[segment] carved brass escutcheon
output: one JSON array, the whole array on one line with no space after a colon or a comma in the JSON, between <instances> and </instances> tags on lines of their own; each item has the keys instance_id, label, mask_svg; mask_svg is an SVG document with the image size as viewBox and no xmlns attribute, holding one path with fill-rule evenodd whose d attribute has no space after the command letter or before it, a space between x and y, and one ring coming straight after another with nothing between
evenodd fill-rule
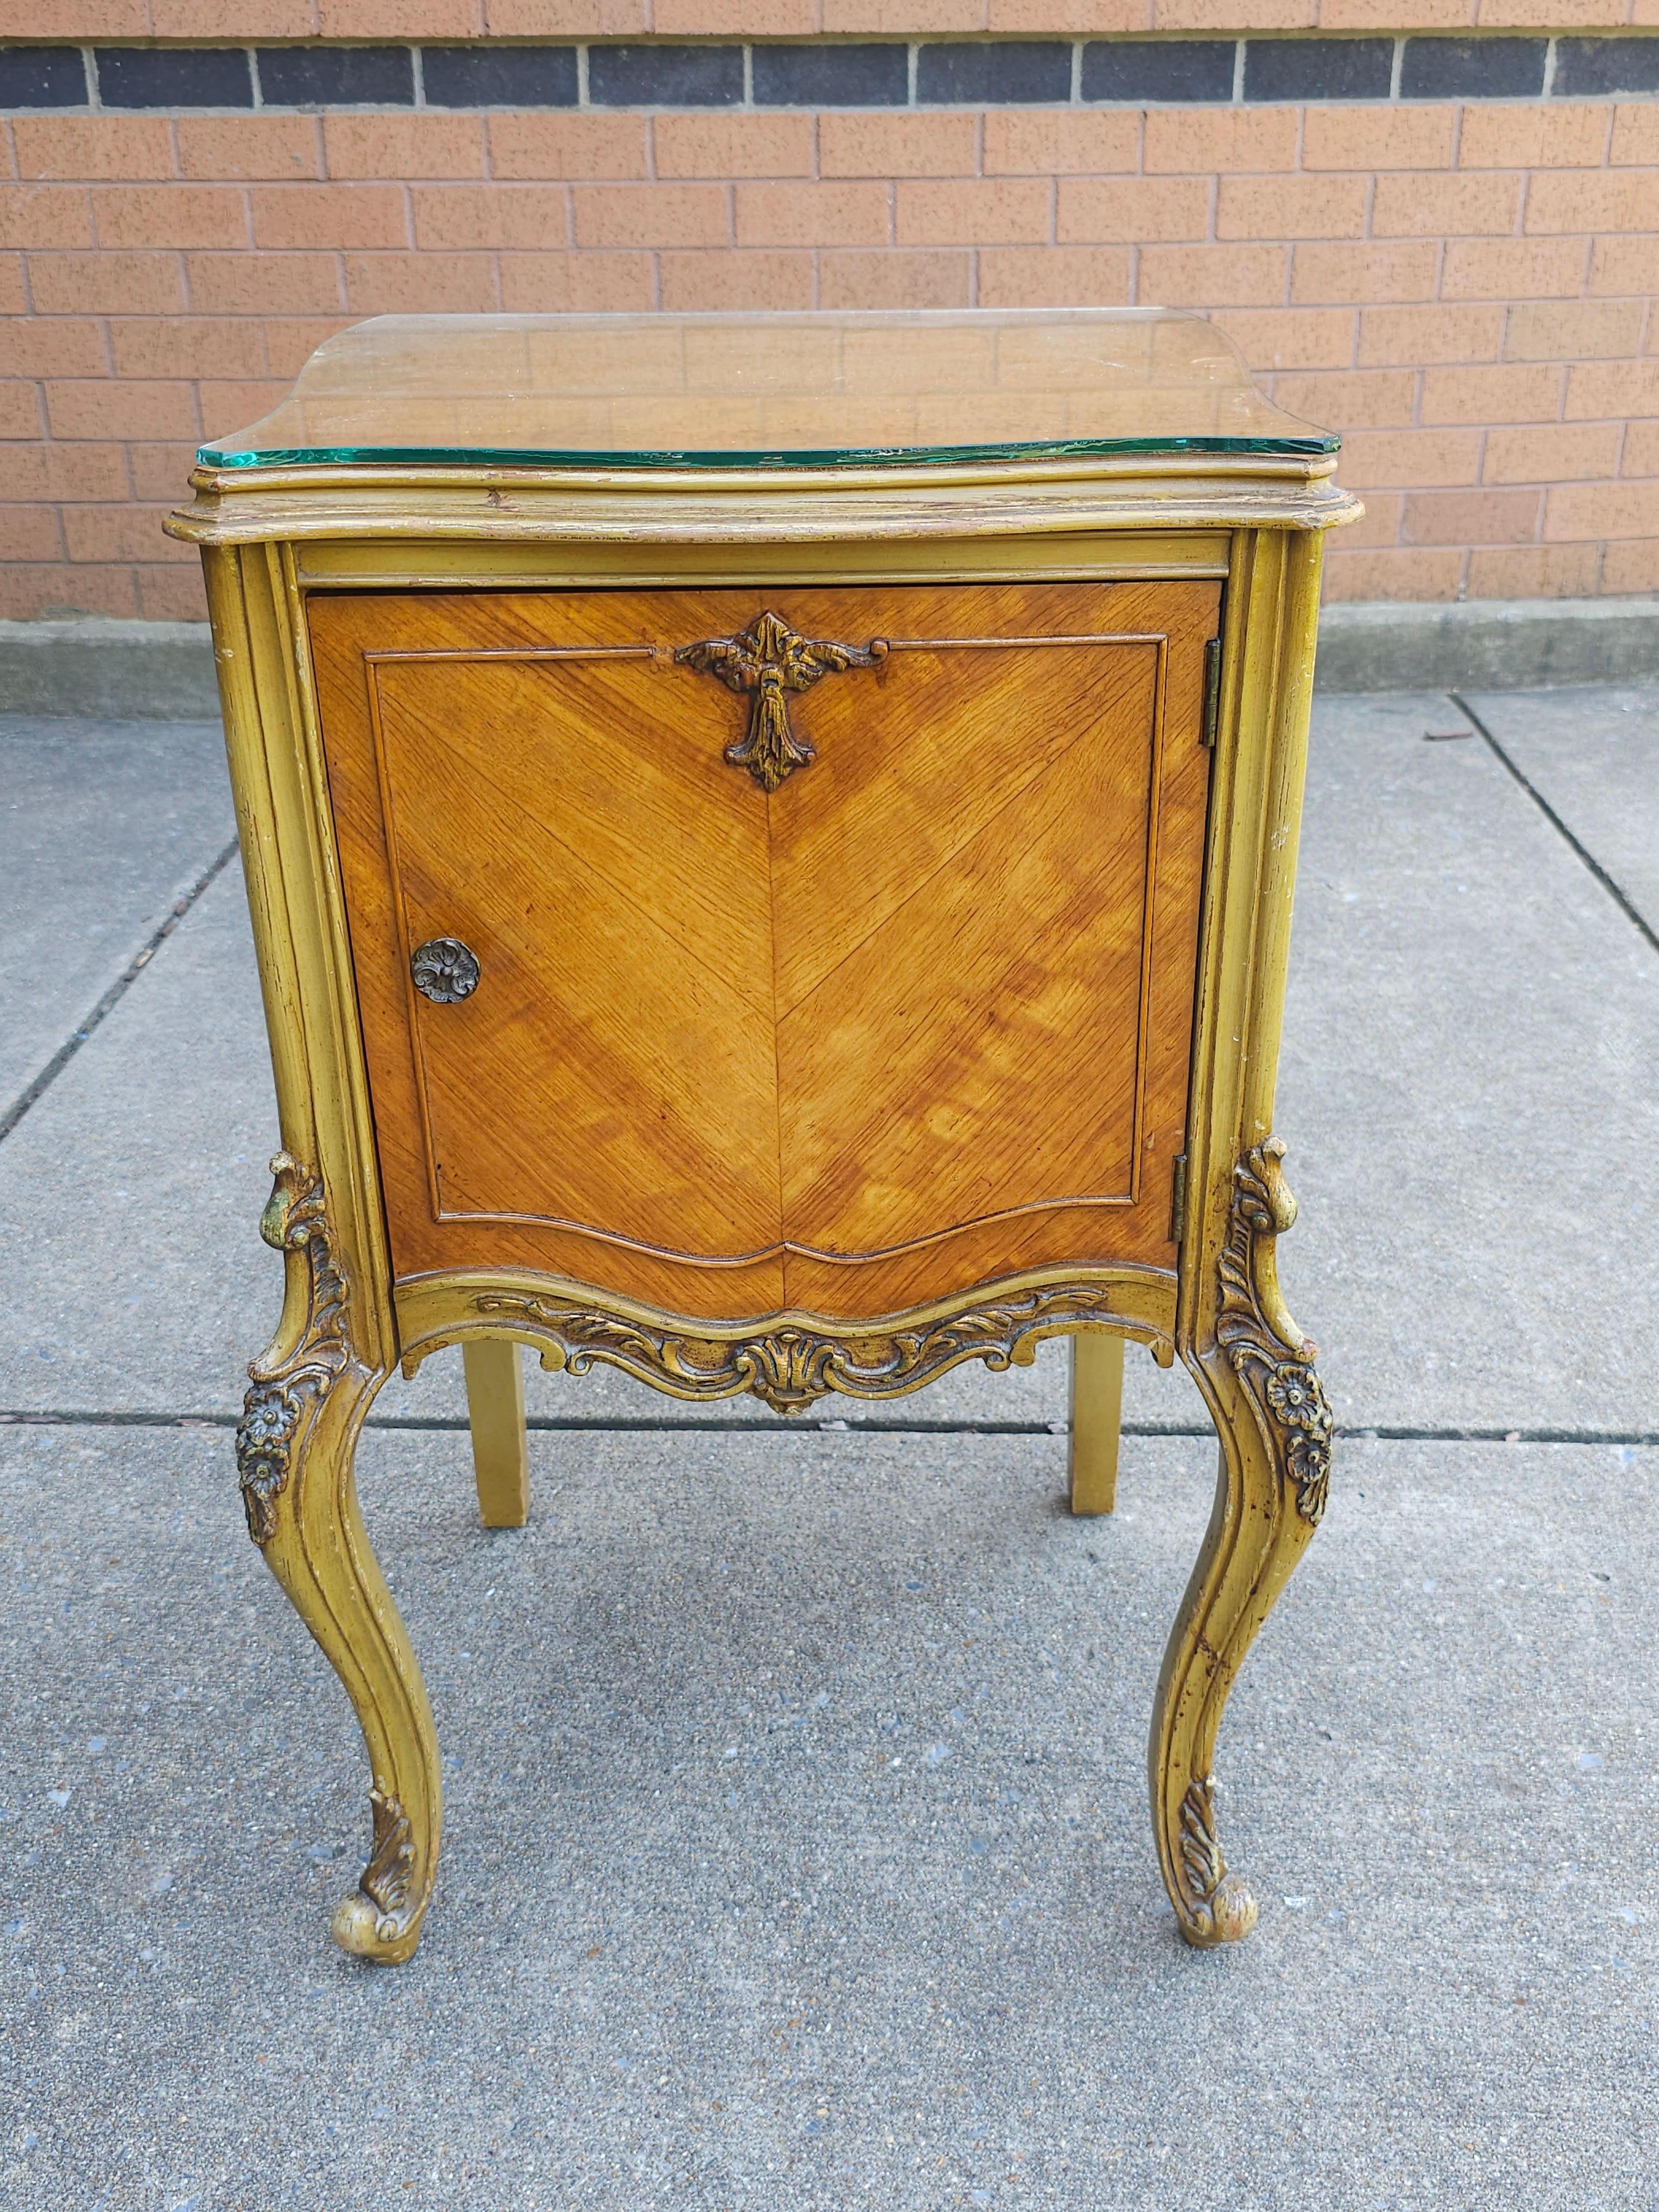
<instances>
[{"instance_id":1,"label":"carved brass escutcheon","mask_svg":"<svg viewBox=\"0 0 1659 2212\"><path fill-rule=\"evenodd\" d=\"M724 758L733 766L745 767L769 794L795 770L815 757L814 747L791 727L785 694L806 690L827 674L878 665L888 655L888 641L877 637L865 648L803 638L774 611L760 613L746 629L726 640L705 640L676 649L675 661L713 675L734 692L753 696L746 733L726 750Z\"/></svg>"}]
</instances>

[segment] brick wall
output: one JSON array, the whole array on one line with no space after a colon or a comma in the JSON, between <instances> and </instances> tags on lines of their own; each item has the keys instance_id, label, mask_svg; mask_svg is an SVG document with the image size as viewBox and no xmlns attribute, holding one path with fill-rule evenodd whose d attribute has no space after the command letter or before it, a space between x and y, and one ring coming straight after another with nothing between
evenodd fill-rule
<instances>
[{"instance_id":1,"label":"brick wall","mask_svg":"<svg viewBox=\"0 0 1659 2212\"><path fill-rule=\"evenodd\" d=\"M8 0L0 71L0 616L80 611L173 618L203 612L195 556L160 536L159 514L183 491L195 443L263 413L319 340L345 321L382 312L1156 303L1212 309L1283 404L1345 435L1344 480L1368 498L1366 521L1332 541L1329 591L1340 598L1480 598L1659 591L1659 0L1506 0L1496 18L1459 0L1326 0L1316 38L1310 0L1158 0L1160 11L1110 0L771 0L767 30L794 43L751 46L732 0Z\"/></svg>"}]
</instances>

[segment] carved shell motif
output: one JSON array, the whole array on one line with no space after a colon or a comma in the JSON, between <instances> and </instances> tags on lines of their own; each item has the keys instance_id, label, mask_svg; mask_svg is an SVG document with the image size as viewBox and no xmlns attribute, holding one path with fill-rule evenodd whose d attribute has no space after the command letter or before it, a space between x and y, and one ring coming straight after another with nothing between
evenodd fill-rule
<instances>
[{"instance_id":1,"label":"carved shell motif","mask_svg":"<svg viewBox=\"0 0 1659 2212\"><path fill-rule=\"evenodd\" d=\"M1085 1324L1121 1324L1109 1285L1057 1284L1020 1291L931 1323L854 1336L790 1319L741 1336L705 1337L672 1324L627 1319L550 1294L483 1293L473 1303L477 1314L516 1322L544 1343L544 1364L580 1375L600 1360L683 1398L708 1401L748 1391L781 1413L797 1413L833 1390L872 1399L901 1395L969 1358L979 1358L996 1371L1028 1358L1042 1334Z\"/></svg>"}]
</instances>

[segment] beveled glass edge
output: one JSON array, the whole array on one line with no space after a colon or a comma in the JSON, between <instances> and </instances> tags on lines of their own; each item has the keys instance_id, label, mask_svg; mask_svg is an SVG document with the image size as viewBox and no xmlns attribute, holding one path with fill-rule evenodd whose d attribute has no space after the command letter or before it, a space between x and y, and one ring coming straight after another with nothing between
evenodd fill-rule
<instances>
[{"instance_id":1,"label":"beveled glass edge","mask_svg":"<svg viewBox=\"0 0 1659 2212\"><path fill-rule=\"evenodd\" d=\"M268 467L408 466L553 468L594 471L668 467L722 469L810 469L963 465L1007 460L1087 459L1118 455L1190 454L1202 456L1322 457L1340 453L1341 440L1332 433L1302 439L1189 435L1123 439L1088 439L978 445L769 450L652 450L355 447L252 449L234 452L204 445L197 450L198 466L222 471Z\"/></svg>"}]
</instances>

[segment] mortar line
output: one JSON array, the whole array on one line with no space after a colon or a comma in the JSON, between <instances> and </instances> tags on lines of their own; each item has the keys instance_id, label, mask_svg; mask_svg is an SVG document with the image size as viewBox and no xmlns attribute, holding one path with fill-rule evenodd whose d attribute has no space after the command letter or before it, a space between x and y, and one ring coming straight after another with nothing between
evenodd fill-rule
<instances>
[{"instance_id":1,"label":"mortar line","mask_svg":"<svg viewBox=\"0 0 1659 2212\"><path fill-rule=\"evenodd\" d=\"M793 1420L782 1430L756 1419L598 1416L528 1416L526 1428L534 1433L841 1434L1063 1437L1068 1431L1064 1421L829 1419ZM1534 1426L1389 1425L1362 1422L1340 1425L1335 1434L1345 1441L1540 1443L1578 1446L1659 1446L1659 1430L1624 1430ZM59 1409L0 1409L0 1427L46 1427L234 1430L240 1417L233 1412ZM391 1432L466 1433L470 1424L465 1416L370 1416L365 1427ZM1214 1439L1215 1431L1206 1424L1124 1421L1121 1432L1127 1437Z\"/></svg>"},{"instance_id":2,"label":"mortar line","mask_svg":"<svg viewBox=\"0 0 1659 2212\"><path fill-rule=\"evenodd\" d=\"M134 957L123 974L106 989L88 1014L0 1118L0 1141L3 1141L49 1088L123 997L167 937L235 855L239 841L234 837L195 881L171 906L161 922Z\"/></svg>"},{"instance_id":3,"label":"mortar line","mask_svg":"<svg viewBox=\"0 0 1659 2212\"><path fill-rule=\"evenodd\" d=\"M1571 830L1536 786L1528 777L1463 696L1455 691L1447 694L1462 712L1465 714L1506 770L1533 800L1538 808L1654 950L1659 952L1659 935L1611 874Z\"/></svg>"}]
</instances>

